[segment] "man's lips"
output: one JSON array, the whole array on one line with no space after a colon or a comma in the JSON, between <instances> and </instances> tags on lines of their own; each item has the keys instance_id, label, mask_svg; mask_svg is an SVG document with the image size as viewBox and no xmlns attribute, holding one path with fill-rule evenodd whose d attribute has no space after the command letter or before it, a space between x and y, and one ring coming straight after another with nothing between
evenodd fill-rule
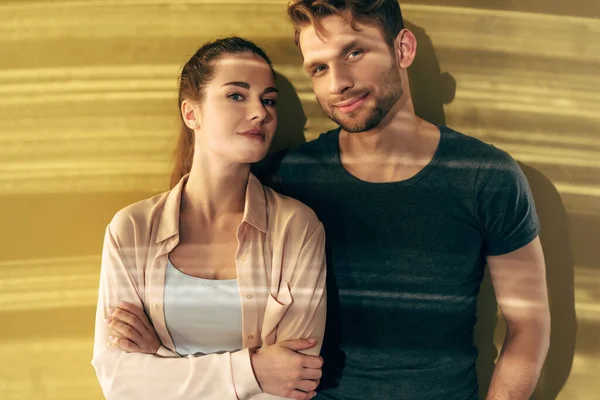
<instances>
[{"instance_id":1,"label":"man's lips","mask_svg":"<svg viewBox=\"0 0 600 400\"><path fill-rule=\"evenodd\" d=\"M365 93L365 94L349 99L345 101L334 104L334 107L338 108L341 112L346 113L352 112L362 105L369 93Z\"/></svg>"}]
</instances>

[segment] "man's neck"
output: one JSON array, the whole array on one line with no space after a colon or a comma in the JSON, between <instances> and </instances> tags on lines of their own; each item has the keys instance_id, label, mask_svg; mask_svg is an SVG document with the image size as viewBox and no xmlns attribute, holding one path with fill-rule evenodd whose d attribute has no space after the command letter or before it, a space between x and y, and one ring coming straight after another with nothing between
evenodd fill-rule
<instances>
[{"instance_id":1,"label":"man's neck","mask_svg":"<svg viewBox=\"0 0 600 400\"><path fill-rule=\"evenodd\" d=\"M415 115L411 99L398 111L391 110L387 117L375 128L366 132L352 133L341 130L339 140L341 161L348 172L360 179L371 182L392 182L405 180L415 175L431 161L439 143L440 133L437 127Z\"/></svg>"}]
</instances>

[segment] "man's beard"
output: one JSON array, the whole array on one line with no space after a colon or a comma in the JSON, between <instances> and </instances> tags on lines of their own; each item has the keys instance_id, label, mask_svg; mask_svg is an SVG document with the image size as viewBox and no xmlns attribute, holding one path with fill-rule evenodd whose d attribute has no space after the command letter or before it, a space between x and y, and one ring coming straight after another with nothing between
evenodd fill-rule
<instances>
[{"instance_id":1,"label":"man's beard","mask_svg":"<svg viewBox=\"0 0 600 400\"><path fill-rule=\"evenodd\" d=\"M356 133L370 130L378 126L393 106L401 97L403 93L400 74L396 62L384 76L379 88L382 89L382 98L375 98L375 106L369 110L365 110L360 108L357 111L342 115L336 115L336 107L323 108L331 119L339 125L344 130L350 133ZM361 113L366 115L361 116Z\"/></svg>"}]
</instances>

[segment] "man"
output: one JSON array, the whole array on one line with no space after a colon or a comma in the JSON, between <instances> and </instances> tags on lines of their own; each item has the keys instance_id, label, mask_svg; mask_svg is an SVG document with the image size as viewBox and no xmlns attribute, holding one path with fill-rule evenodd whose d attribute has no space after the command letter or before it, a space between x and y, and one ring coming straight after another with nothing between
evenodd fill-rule
<instances>
[{"instance_id":1,"label":"man","mask_svg":"<svg viewBox=\"0 0 600 400\"><path fill-rule=\"evenodd\" d=\"M548 348L550 324L543 254L538 236L539 224L528 185L516 162L504 151L443 126L436 126L416 116L409 88L407 69L414 60L417 44L414 35L404 27L400 8L396 0L293 0L287 5L306 72L311 76L314 93L323 110L341 127L284 154L275 174L283 193L298 199L314 209L326 228L329 303L328 318L323 351L323 376L317 399L476 399L478 388L475 368L477 353L473 340L477 297L486 263L489 267L496 297L507 324L508 333L494 371L487 399L528 399L536 384Z\"/></svg>"}]
</instances>

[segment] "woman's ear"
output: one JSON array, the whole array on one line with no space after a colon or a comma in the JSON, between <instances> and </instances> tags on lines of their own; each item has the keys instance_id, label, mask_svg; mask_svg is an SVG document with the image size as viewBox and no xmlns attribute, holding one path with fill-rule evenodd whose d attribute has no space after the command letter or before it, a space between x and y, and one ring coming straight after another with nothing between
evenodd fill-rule
<instances>
[{"instance_id":1,"label":"woman's ear","mask_svg":"<svg viewBox=\"0 0 600 400\"><path fill-rule=\"evenodd\" d=\"M200 128L200 118L199 107L195 104L188 100L184 100L181 105L181 111L183 120L187 127L193 130Z\"/></svg>"},{"instance_id":2,"label":"woman's ear","mask_svg":"<svg viewBox=\"0 0 600 400\"><path fill-rule=\"evenodd\" d=\"M413 62L416 56L417 42L416 38L412 32L407 29L402 29L398 34L394 41L394 46L395 54L397 58L398 64L402 69L407 69Z\"/></svg>"}]
</instances>

